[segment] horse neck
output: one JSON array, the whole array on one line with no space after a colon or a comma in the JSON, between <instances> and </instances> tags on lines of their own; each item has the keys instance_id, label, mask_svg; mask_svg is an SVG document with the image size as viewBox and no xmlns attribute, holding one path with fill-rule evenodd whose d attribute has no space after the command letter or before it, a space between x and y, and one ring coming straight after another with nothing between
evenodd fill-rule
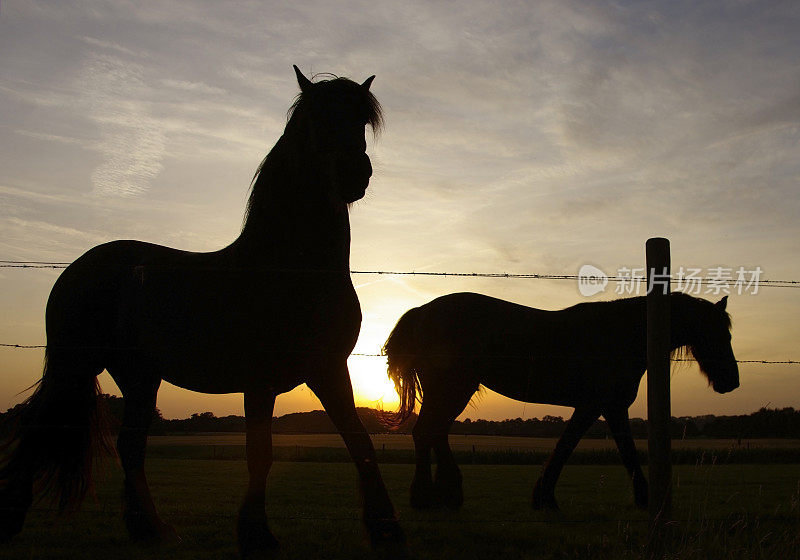
<instances>
[{"instance_id":1,"label":"horse neck","mask_svg":"<svg viewBox=\"0 0 800 560\"><path fill-rule=\"evenodd\" d=\"M291 142L284 135L264 161L255 183L246 221L241 234L232 246L238 260L251 264L300 269L331 270L349 270L350 232L349 217L346 204L333 202L320 184L325 180L317 175L300 174L297 170L305 168L293 162Z\"/></svg>"}]
</instances>

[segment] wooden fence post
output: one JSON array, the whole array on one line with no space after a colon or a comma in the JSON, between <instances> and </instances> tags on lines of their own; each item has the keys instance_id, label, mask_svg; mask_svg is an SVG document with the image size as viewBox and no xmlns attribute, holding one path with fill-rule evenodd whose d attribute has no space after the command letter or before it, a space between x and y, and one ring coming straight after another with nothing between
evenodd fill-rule
<instances>
[{"instance_id":1,"label":"wooden fence post","mask_svg":"<svg viewBox=\"0 0 800 560\"><path fill-rule=\"evenodd\" d=\"M647 384L649 488L649 511L651 524L662 525L671 512L671 472L670 453L671 449L670 430L671 409L670 404L670 255L669 241L663 238L650 238L646 244L647 286Z\"/></svg>"}]
</instances>

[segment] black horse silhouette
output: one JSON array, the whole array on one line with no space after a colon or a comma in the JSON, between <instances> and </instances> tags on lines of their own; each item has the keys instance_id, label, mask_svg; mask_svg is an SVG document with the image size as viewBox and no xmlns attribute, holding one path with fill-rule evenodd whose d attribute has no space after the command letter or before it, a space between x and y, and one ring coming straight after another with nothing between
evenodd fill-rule
<instances>
[{"instance_id":1,"label":"black horse silhouette","mask_svg":"<svg viewBox=\"0 0 800 560\"><path fill-rule=\"evenodd\" d=\"M10 444L11 451L0 471L0 534L10 537L20 531L36 486L52 487L62 508L79 504L90 486L93 455L104 445L98 426L96 376L107 368L123 394L126 410L116 446L124 469L124 520L133 539L175 539L175 531L158 517L143 469L147 434L161 380L202 393L244 392L249 486L239 513L238 532L242 553L276 546L265 515L265 482L272 462L271 421L275 396L305 382L315 392L340 432L357 467L364 504L364 520L372 542L403 539L377 465L372 443L357 415L346 360L359 337L361 308L349 275L350 229L347 205L363 197L372 173L365 140L366 124L376 133L382 125L381 106L369 90L374 75L361 84L337 76L312 83L294 66L301 92L291 108L283 135L262 162L254 179L241 235L229 246L211 253L188 252L137 241L115 241L95 247L73 262L60 276L50 294L46 314L47 343L45 372L33 395L26 401Z\"/></svg>"},{"instance_id":2,"label":"black horse silhouette","mask_svg":"<svg viewBox=\"0 0 800 560\"><path fill-rule=\"evenodd\" d=\"M628 409L636 397L640 381L646 368L646 297L580 304L560 311L544 311L477 294L459 293L443 296L405 313L393 330L383 349L388 358L388 371L402 400L396 421L401 423L413 412L418 396L422 395L420 413L413 430L417 466L411 488L411 505L420 509L439 505L458 509L463 501L461 475L448 444L448 431L481 384L501 394L518 400L574 407L574 412L534 488L533 507L558 509L554 491L561 470L583 434L601 414L606 419L633 482L635 501L639 507L647 507L647 484L640 466L629 426ZM671 349L694 357L716 392L725 393L739 386L738 367L731 348L730 317L726 311L727 297L715 303L680 293L671 293ZM431 448L436 452L438 463L435 482L431 474Z\"/></svg>"}]
</instances>

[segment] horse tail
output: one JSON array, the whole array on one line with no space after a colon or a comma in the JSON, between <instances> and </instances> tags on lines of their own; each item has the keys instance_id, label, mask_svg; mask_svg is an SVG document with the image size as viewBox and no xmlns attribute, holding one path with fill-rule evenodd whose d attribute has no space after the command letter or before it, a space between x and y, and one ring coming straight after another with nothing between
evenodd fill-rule
<instances>
[{"instance_id":1,"label":"horse tail","mask_svg":"<svg viewBox=\"0 0 800 560\"><path fill-rule=\"evenodd\" d=\"M420 308L414 308L405 313L397 323L383 347L382 353L387 356L388 370L388 376L393 381L400 400L398 412L387 419L387 423L395 427L399 426L413 414L417 400L422 398L422 389L419 378L419 370L421 365L420 350L416 334L421 312Z\"/></svg>"},{"instance_id":2,"label":"horse tail","mask_svg":"<svg viewBox=\"0 0 800 560\"><path fill-rule=\"evenodd\" d=\"M49 346L45 352L44 372L30 397L12 410L3 427L5 434L2 450L3 459L0 463L0 539L9 538L20 531L35 491L50 492L61 511L77 507L92 487L92 471L94 460L111 450L105 409L99 399L100 389L97 376L104 368L90 365L91 361L85 350L54 349Z\"/></svg>"}]
</instances>

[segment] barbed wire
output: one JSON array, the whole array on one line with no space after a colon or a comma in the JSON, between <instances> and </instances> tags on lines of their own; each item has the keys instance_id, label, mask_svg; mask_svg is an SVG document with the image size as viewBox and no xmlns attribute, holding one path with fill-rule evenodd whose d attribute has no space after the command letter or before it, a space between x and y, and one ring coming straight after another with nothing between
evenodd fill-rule
<instances>
[{"instance_id":1,"label":"barbed wire","mask_svg":"<svg viewBox=\"0 0 800 560\"><path fill-rule=\"evenodd\" d=\"M416 276L437 277L531 279L544 280L578 280L583 278L578 274L514 273L447 272L429 271L393 271L371 270L350 270L350 274L363 275ZM45 269L65 269L71 262L46 261L34 261L0 260L0 268ZM759 286L773 287L800 288L800 280L778 280L765 279L758 280ZM751 360L736 360L737 363L766 364L800 364L800 360L771 360L753 359ZM46 348L46 345L33 345L9 343L0 343L0 347L20 349L33 349ZM713 283L714 287L720 288L719 279L698 278L690 280L693 285L708 285ZM608 276L606 280L614 282L635 282L644 280L643 278L626 276ZM354 353L350 356L369 357L386 357L382 354ZM695 362L698 360L683 358L670 358L674 362ZM608 359L607 355L597 359ZM726 291L721 287L720 292Z\"/></svg>"},{"instance_id":2,"label":"barbed wire","mask_svg":"<svg viewBox=\"0 0 800 560\"><path fill-rule=\"evenodd\" d=\"M793 360L789 359L783 360L749 359L743 360L735 359L735 363L766 364L800 364L800 360ZM88 346L59 346L60 349L73 349L132 350L136 347ZM47 345L42 344L36 345L5 343L0 343L0 347L15 349L46 349ZM517 359L526 357L522 355L478 354L469 354L468 357L475 358L512 358ZM626 356L614 355L583 356L576 357L583 360L608 360ZM348 356L362 357L387 358L386 354L378 353L352 353ZM432 357L430 353L406 353L401 354L406 357ZM698 362L693 358L669 358L673 362ZM459 355L445 354L436 354L437 357L459 357ZM565 357L576 358L573 354ZM286 353L291 351L284 350L279 353ZM314 354L321 354L319 351Z\"/></svg>"},{"instance_id":3,"label":"barbed wire","mask_svg":"<svg viewBox=\"0 0 800 560\"><path fill-rule=\"evenodd\" d=\"M526 273L458 272L436 271L351 270L349 274L360 275L411 276L436 277L529 279L540 280L580 280L582 276L574 274ZM72 263L68 262L0 260L0 268L41 269L65 269ZM757 282L759 286L771 287L800 288L800 280L759 279ZM721 278L684 278L674 277L675 281L684 282L693 286L711 285L716 288L720 286ZM629 276L605 276L609 282L645 282L645 277Z\"/></svg>"},{"instance_id":4,"label":"barbed wire","mask_svg":"<svg viewBox=\"0 0 800 560\"><path fill-rule=\"evenodd\" d=\"M416 276L471 277L486 278L530 279L547 280L581 280L583 276L576 274L517 273L441 272L411 271L387 271L365 270L350 270L351 274L379 275ZM715 278L687 278L671 277L672 280L694 285L707 285L720 286L721 279ZM757 284L772 287L791 287L800 288L800 280L786 280L758 279ZM647 280L643 277L633 276L604 276L610 282L640 282L644 284Z\"/></svg>"}]
</instances>

